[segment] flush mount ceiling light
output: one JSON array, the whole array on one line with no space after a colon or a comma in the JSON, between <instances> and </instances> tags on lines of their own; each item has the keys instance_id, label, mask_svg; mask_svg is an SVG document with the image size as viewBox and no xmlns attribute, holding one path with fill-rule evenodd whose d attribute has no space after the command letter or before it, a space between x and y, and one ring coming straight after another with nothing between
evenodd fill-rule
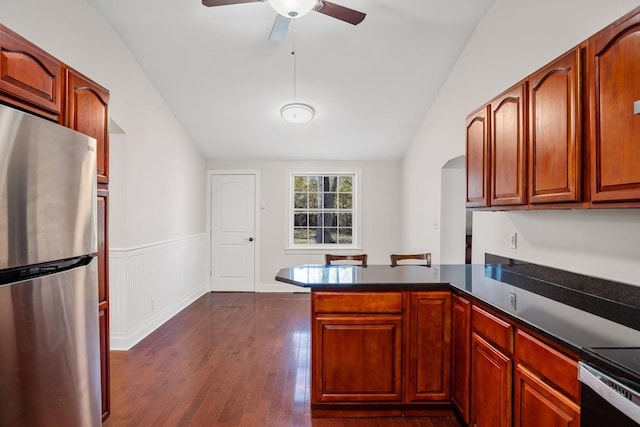
<instances>
[{"instance_id":1,"label":"flush mount ceiling light","mask_svg":"<svg viewBox=\"0 0 640 427\"><path fill-rule=\"evenodd\" d=\"M315 111L311 106L301 103L297 103L293 102L282 107L281 111L281 115L284 120L290 123L301 124L309 122L314 117Z\"/></svg>"},{"instance_id":2,"label":"flush mount ceiling light","mask_svg":"<svg viewBox=\"0 0 640 427\"><path fill-rule=\"evenodd\" d=\"M318 0L268 0L269 5L280 15L289 18L298 18L307 14L314 9L318 2Z\"/></svg>"}]
</instances>

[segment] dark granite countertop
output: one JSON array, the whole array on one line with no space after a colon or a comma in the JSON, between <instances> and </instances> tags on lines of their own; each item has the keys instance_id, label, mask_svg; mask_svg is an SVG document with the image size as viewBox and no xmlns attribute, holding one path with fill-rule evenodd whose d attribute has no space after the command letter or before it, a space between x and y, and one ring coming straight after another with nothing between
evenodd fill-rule
<instances>
[{"instance_id":1,"label":"dark granite countertop","mask_svg":"<svg viewBox=\"0 0 640 427\"><path fill-rule=\"evenodd\" d=\"M526 263L519 263L508 260L505 264L409 266L391 267L387 265L370 265L366 267L341 265L326 266L309 264L280 269L275 280L315 290L354 291L428 290L451 289L489 305L503 314L549 338L577 353L583 348L617 346L640 347L640 305L637 305L640 287L592 278L587 279L583 276ZM553 271L562 273L560 283L551 283L552 277L559 277ZM515 309L510 303L510 294L515 294ZM621 286L618 293L611 291L614 286ZM526 273L517 270L527 264ZM588 290L581 288L586 281ZM613 295L622 295L617 300Z\"/></svg>"}]
</instances>

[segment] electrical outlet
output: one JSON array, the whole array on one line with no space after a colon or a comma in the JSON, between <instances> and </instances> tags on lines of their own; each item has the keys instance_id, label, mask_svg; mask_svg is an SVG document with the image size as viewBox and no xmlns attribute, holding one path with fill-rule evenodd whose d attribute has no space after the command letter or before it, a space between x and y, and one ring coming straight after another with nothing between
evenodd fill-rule
<instances>
[{"instance_id":1,"label":"electrical outlet","mask_svg":"<svg viewBox=\"0 0 640 427\"><path fill-rule=\"evenodd\" d=\"M513 233L510 233L509 247L512 249L516 249L517 245L517 233L515 232L511 232Z\"/></svg>"},{"instance_id":2,"label":"electrical outlet","mask_svg":"<svg viewBox=\"0 0 640 427\"><path fill-rule=\"evenodd\" d=\"M509 295L509 305L511 308L511 309L515 311L516 309L516 295L514 292L510 292Z\"/></svg>"}]
</instances>

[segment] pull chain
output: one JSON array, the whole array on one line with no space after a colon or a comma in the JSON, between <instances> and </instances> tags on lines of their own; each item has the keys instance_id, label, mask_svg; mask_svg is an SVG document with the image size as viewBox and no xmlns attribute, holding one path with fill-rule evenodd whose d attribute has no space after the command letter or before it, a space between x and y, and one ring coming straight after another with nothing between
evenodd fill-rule
<instances>
[{"instance_id":1,"label":"pull chain","mask_svg":"<svg viewBox=\"0 0 640 427\"><path fill-rule=\"evenodd\" d=\"M292 27L291 31L292 35L291 50L291 54L293 57L293 101L296 102L296 90L297 64L295 44L295 22L292 22Z\"/></svg>"}]
</instances>

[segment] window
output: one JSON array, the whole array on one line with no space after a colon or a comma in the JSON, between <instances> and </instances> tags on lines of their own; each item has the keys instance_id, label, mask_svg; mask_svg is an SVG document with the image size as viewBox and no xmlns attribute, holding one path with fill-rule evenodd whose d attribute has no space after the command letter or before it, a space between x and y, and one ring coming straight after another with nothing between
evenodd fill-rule
<instances>
[{"instance_id":1,"label":"window","mask_svg":"<svg viewBox=\"0 0 640 427\"><path fill-rule=\"evenodd\" d=\"M291 174L290 192L291 196L289 239L290 248L306 249L321 248L356 248L358 232L357 227L357 172L339 173L296 173Z\"/></svg>"}]
</instances>

